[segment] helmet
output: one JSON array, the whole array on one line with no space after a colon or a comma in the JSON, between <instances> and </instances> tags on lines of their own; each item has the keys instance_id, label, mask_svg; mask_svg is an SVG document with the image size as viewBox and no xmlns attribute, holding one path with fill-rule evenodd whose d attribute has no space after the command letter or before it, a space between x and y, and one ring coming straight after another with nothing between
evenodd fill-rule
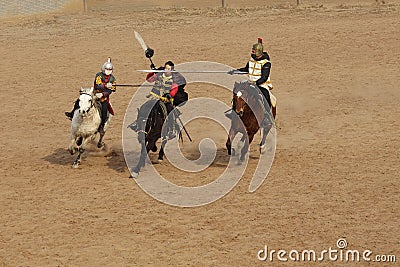
<instances>
[{"instance_id":1,"label":"helmet","mask_svg":"<svg viewBox=\"0 0 400 267\"><path fill-rule=\"evenodd\" d=\"M101 69L103 74L107 75L111 75L113 71L113 64L111 62L111 58L109 57L107 61L103 64Z\"/></svg>"},{"instance_id":2,"label":"helmet","mask_svg":"<svg viewBox=\"0 0 400 267\"><path fill-rule=\"evenodd\" d=\"M171 66L171 70L174 70L174 63L171 61L167 61L166 63L165 61L164 67L167 65Z\"/></svg>"},{"instance_id":3,"label":"helmet","mask_svg":"<svg viewBox=\"0 0 400 267\"><path fill-rule=\"evenodd\" d=\"M263 44L261 43L257 43L253 45L252 49L255 53L255 54L257 57L262 55L263 53Z\"/></svg>"}]
</instances>

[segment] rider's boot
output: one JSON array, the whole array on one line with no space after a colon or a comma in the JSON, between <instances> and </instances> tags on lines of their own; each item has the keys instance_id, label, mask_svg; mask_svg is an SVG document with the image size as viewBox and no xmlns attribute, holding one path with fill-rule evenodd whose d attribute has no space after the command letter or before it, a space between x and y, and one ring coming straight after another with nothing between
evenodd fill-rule
<instances>
[{"instance_id":1,"label":"rider's boot","mask_svg":"<svg viewBox=\"0 0 400 267\"><path fill-rule=\"evenodd\" d=\"M271 125L273 120L271 115L269 103L262 97L259 98L259 103L263 110L264 115L263 120L261 123L260 128L269 129Z\"/></svg>"},{"instance_id":2,"label":"rider's boot","mask_svg":"<svg viewBox=\"0 0 400 267\"><path fill-rule=\"evenodd\" d=\"M174 116L170 119L172 119L168 126L168 131L167 135L169 140L170 140L176 137L175 131L174 130L176 125L177 125L176 121L176 117Z\"/></svg>"},{"instance_id":3,"label":"rider's boot","mask_svg":"<svg viewBox=\"0 0 400 267\"><path fill-rule=\"evenodd\" d=\"M65 112L65 114L69 120L72 120L74 112L74 110L70 112Z\"/></svg>"},{"instance_id":4,"label":"rider's boot","mask_svg":"<svg viewBox=\"0 0 400 267\"><path fill-rule=\"evenodd\" d=\"M175 138L176 136L176 134L175 134L172 126L168 131L168 139L170 139L170 140Z\"/></svg>"},{"instance_id":5,"label":"rider's boot","mask_svg":"<svg viewBox=\"0 0 400 267\"><path fill-rule=\"evenodd\" d=\"M100 134L104 134L105 133L104 128L104 123L102 122L99 127L98 130L98 131Z\"/></svg>"},{"instance_id":6,"label":"rider's boot","mask_svg":"<svg viewBox=\"0 0 400 267\"><path fill-rule=\"evenodd\" d=\"M72 120L75 110L79 109L79 99L77 99L74 104L74 106L71 112L65 112L65 116L66 115L68 119Z\"/></svg>"},{"instance_id":7,"label":"rider's boot","mask_svg":"<svg viewBox=\"0 0 400 267\"><path fill-rule=\"evenodd\" d=\"M176 123L177 118L180 114L178 110L176 109L173 109L169 115L170 117L170 121L169 121L167 126L168 131L167 135L170 140L176 137L175 131L176 125L177 127L177 121Z\"/></svg>"},{"instance_id":8,"label":"rider's boot","mask_svg":"<svg viewBox=\"0 0 400 267\"><path fill-rule=\"evenodd\" d=\"M135 121L127 127L129 127L129 128L136 132L137 132L138 128L137 130L138 125L137 127L137 121Z\"/></svg>"},{"instance_id":9,"label":"rider's boot","mask_svg":"<svg viewBox=\"0 0 400 267\"><path fill-rule=\"evenodd\" d=\"M232 107L230 111L229 109L229 111L225 113L225 116L230 119L233 119L234 115L233 114L235 109L236 109L234 104L232 104Z\"/></svg>"},{"instance_id":10,"label":"rider's boot","mask_svg":"<svg viewBox=\"0 0 400 267\"><path fill-rule=\"evenodd\" d=\"M105 133L104 127L105 125L105 121L106 123L107 118L103 118L103 117L102 115L100 126L99 124L98 132L102 135Z\"/></svg>"},{"instance_id":11,"label":"rider's boot","mask_svg":"<svg viewBox=\"0 0 400 267\"><path fill-rule=\"evenodd\" d=\"M229 112L225 113L225 116L230 119L234 118L233 117L233 112L231 109Z\"/></svg>"}]
</instances>

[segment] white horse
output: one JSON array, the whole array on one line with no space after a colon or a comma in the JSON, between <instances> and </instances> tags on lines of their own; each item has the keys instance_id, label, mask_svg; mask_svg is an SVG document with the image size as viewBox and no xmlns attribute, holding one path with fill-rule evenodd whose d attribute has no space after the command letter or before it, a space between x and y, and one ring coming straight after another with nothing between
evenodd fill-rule
<instances>
[{"instance_id":1,"label":"white horse","mask_svg":"<svg viewBox=\"0 0 400 267\"><path fill-rule=\"evenodd\" d=\"M78 168L81 161L81 156L84 152L87 145L90 140L94 140L98 131L101 121L101 114L97 104L97 100L95 96L93 91L93 87L89 88L80 88L79 105L79 109L75 110L72 120L71 127L71 141L68 149L71 154L72 155L78 152L78 155L76 159L73 164L73 168ZM105 144L102 142L104 135L105 134L100 134L100 138L97 144L97 148L102 148ZM106 131L108 127L111 120L112 115L110 113L104 127L104 132Z\"/></svg>"}]
</instances>

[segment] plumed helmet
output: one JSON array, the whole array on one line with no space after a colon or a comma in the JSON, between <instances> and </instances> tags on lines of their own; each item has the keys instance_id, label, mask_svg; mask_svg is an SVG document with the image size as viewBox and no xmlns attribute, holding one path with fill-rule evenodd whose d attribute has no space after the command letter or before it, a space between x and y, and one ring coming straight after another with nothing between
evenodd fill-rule
<instances>
[{"instance_id":1,"label":"plumed helmet","mask_svg":"<svg viewBox=\"0 0 400 267\"><path fill-rule=\"evenodd\" d=\"M103 64L101 69L103 74L108 75L110 75L113 71L113 64L111 63L111 59L109 56L107 61Z\"/></svg>"},{"instance_id":2,"label":"plumed helmet","mask_svg":"<svg viewBox=\"0 0 400 267\"><path fill-rule=\"evenodd\" d=\"M264 50L263 46L262 42L263 44L263 39L259 37L257 40L258 41L257 43L253 45L252 50L254 50L255 54L257 57L262 55Z\"/></svg>"},{"instance_id":3,"label":"plumed helmet","mask_svg":"<svg viewBox=\"0 0 400 267\"><path fill-rule=\"evenodd\" d=\"M254 50L255 54L257 57L262 55L263 53L264 47L263 49L263 44L261 43L257 43L253 45L252 50Z\"/></svg>"}]
</instances>

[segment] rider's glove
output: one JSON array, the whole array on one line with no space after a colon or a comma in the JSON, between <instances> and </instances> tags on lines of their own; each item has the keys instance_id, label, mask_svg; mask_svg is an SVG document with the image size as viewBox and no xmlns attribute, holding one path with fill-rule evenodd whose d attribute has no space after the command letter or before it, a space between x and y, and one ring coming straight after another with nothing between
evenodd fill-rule
<instances>
[{"instance_id":1,"label":"rider's glove","mask_svg":"<svg viewBox=\"0 0 400 267\"><path fill-rule=\"evenodd\" d=\"M171 100L172 96L168 93L169 94L165 94L165 97L169 100Z\"/></svg>"},{"instance_id":2,"label":"rider's glove","mask_svg":"<svg viewBox=\"0 0 400 267\"><path fill-rule=\"evenodd\" d=\"M106 84L106 88L111 89L113 85L111 85L113 84L109 82Z\"/></svg>"},{"instance_id":3,"label":"rider's glove","mask_svg":"<svg viewBox=\"0 0 400 267\"><path fill-rule=\"evenodd\" d=\"M95 95L97 99L101 99L103 96L103 94L101 93L96 93Z\"/></svg>"},{"instance_id":4,"label":"rider's glove","mask_svg":"<svg viewBox=\"0 0 400 267\"><path fill-rule=\"evenodd\" d=\"M230 75L236 74L236 71L238 70L231 70L226 73Z\"/></svg>"},{"instance_id":5,"label":"rider's glove","mask_svg":"<svg viewBox=\"0 0 400 267\"><path fill-rule=\"evenodd\" d=\"M150 68L153 70L157 69L156 68L154 64L152 63L151 62Z\"/></svg>"}]
</instances>

